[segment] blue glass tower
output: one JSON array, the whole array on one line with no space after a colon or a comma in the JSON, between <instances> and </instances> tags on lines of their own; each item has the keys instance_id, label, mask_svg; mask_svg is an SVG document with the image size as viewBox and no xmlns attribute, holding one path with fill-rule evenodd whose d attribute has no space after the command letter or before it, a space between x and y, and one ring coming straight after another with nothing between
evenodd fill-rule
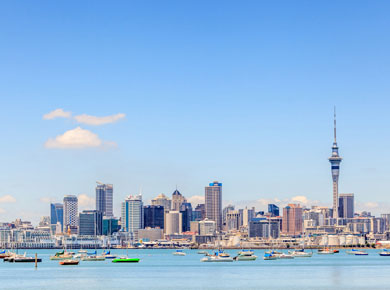
<instances>
[{"instance_id":1,"label":"blue glass tower","mask_svg":"<svg viewBox=\"0 0 390 290\"><path fill-rule=\"evenodd\" d=\"M336 109L334 112L334 140L332 148L332 154L330 158L329 157L329 161L331 164L331 169L333 185L333 218L337 218L339 217L338 212L338 205L339 201L338 186L339 175L340 165L342 159L339 155L337 142L336 135Z\"/></svg>"}]
</instances>

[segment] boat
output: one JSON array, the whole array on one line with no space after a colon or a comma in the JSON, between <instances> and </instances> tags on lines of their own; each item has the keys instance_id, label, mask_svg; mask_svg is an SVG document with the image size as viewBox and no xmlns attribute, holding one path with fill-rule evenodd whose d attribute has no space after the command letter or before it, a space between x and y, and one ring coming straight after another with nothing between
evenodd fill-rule
<instances>
[{"instance_id":1,"label":"boat","mask_svg":"<svg viewBox=\"0 0 390 290\"><path fill-rule=\"evenodd\" d=\"M238 255L254 255L254 251L250 250L248 250L242 249L239 253L238 251Z\"/></svg>"},{"instance_id":2,"label":"boat","mask_svg":"<svg viewBox=\"0 0 390 290\"><path fill-rule=\"evenodd\" d=\"M289 251L289 255L290 254L295 258L301 258L312 257L313 253L311 252L306 252L302 251L298 250L300 251Z\"/></svg>"},{"instance_id":3,"label":"boat","mask_svg":"<svg viewBox=\"0 0 390 290\"><path fill-rule=\"evenodd\" d=\"M114 263L137 263L141 260L138 258L133 258L123 257L119 257L121 258L116 258L111 261Z\"/></svg>"},{"instance_id":4,"label":"boat","mask_svg":"<svg viewBox=\"0 0 390 290\"><path fill-rule=\"evenodd\" d=\"M277 258L282 259L294 259L294 256L291 254L281 253L283 254L276 254Z\"/></svg>"},{"instance_id":5,"label":"boat","mask_svg":"<svg viewBox=\"0 0 390 290\"><path fill-rule=\"evenodd\" d=\"M22 255L15 255L6 259L6 261L10 262L21 263L27 263L42 262L42 259L33 257L26 257L26 254Z\"/></svg>"},{"instance_id":6,"label":"boat","mask_svg":"<svg viewBox=\"0 0 390 290\"><path fill-rule=\"evenodd\" d=\"M351 251L346 251L346 254L352 255L356 255L354 254L360 250L354 249L349 250Z\"/></svg>"},{"instance_id":7,"label":"boat","mask_svg":"<svg viewBox=\"0 0 390 290\"><path fill-rule=\"evenodd\" d=\"M378 254L381 256L390 256L390 251L389 251L385 249L383 251Z\"/></svg>"},{"instance_id":8,"label":"boat","mask_svg":"<svg viewBox=\"0 0 390 290\"><path fill-rule=\"evenodd\" d=\"M79 264L79 260L73 259L65 259L67 260L60 261L59 264L62 265L77 265Z\"/></svg>"},{"instance_id":9,"label":"boat","mask_svg":"<svg viewBox=\"0 0 390 290\"><path fill-rule=\"evenodd\" d=\"M103 256L107 259L114 259L118 257L115 255L113 255L109 252L111 251L105 251L107 252L103 252L102 255Z\"/></svg>"},{"instance_id":10,"label":"boat","mask_svg":"<svg viewBox=\"0 0 390 290\"><path fill-rule=\"evenodd\" d=\"M87 252L88 251L82 249L77 252L81 254L86 254Z\"/></svg>"},{"instance_id":11,"label":"boat","mask_svg":"<svg viewBox=\"0 0 390 290\"><path fill-rule=\"evenodd\" d=\"M262 258L265 260L277 260L278 258L276 255L268 253L265 253L264 257Z\"/></svg>"},{"instance_id":12,"label":"boat","mask_svg":"<svg viewBox=\"0 0 390 290\"><path fill-rule=\"evenodd\" d=\"M206 256L206 257L201 259L201 262L233 262L233 258L227 253L226 253L221 250L217 251L219 252L216 252L212 255Z\"/></svg>"},{"instance_id":13,"label":"boat","mask_svg":"<svg viewBox=\"0 0 390 290\"><path fill-rule=\"evenodd\" d=\"M84 261L105 261L106 258L104 256L94 255L89 255L82 257L81 260Z\"/></svg>"},{"instance_id":14,"label":"boat","mask_svg":"<svg viewBox=\"0 0 390 290\"><path fill-rule=\"evenodd\" d=\"M336 253L332 250L327 248L320 250L318 250L318 254L326 255L327 254L332 254Z\"/></svg>"},{"instance_id":15,"label":"boat","mask_svg":"<svg viewBox=\"0 0 390 290\"><path fill-rule=\"evenodd\" d=\"M60 251L62 252L57 252L55 255L50 257L50 260L61 260L70 259L74 256L69 253L65 251Z\"/></svg>"},{"instance_id":16,"label":"boat","mask_svg":"<svg viewBox=\"0 0 390 290\"><path fill-rule=\"evenodd\" d=\"M357 256L364 256L368 255L368 253L362 250L363 251L355 251L354 255Z\"/></svg>"},{"instance_id":17,"label":"boat","mask_svg":"<svg viewBox=\"0 0 390 290\"><path fill-rule=\"evenodd\" d=\"M241 252L243 251L239 252L238 256L234 257L234 260L237 261L252 261L257 259L257 256L253 254L253 251Z\"/></svg>"},{"instance_id":18,"label":"boat","mask_svg":"<svg viewBox=\"0 0 390 290\"><path fill-rule=\"evenodd\" d=\"M209 255L208 254L208 252L206 251L198 251L197 254Z\"/></svg>"},{"instance_id":19,"label":"boat","mask_svg":"<svg viewBox=\"0 0 390 290\"><path fill-rule=\"evenodd\" d=\"M172 253L172 255L181 256L186 256L186 253L181 250L176 250L176 251Z\"/></svg>"}]
</instances>

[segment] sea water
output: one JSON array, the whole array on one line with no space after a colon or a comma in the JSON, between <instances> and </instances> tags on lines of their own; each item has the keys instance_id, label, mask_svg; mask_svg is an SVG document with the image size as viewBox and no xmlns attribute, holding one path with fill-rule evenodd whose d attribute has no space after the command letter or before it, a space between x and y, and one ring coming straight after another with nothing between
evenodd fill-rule
<instances>
[{"instance_id":1,"label":"sea water","mask_svg":"<svg viewBox=\"0 0 390 290\"><path fill-rule=\"evenodd\" d=\"M34 256L36 252L42 261L35 270L34 263L16 263L0 262L0 289L68 290L89 289L99 290L108 289L259 289L390 289L390 257L379 257L379 250L368 250L369 256L359 256L347 255L344 249L333 255L318 255L315 250L312 258L301 258L263 261L264 250L254 250L259 259L255 261L242 261L215 263L209 263L199 262L203 255L197 254L197 250L184 250L187 256L175 256L171 254L176 250L158 249L141 249L139 250L111 250L111 254L128 256L141 259L140 263L114 263L110 260L90 262L82 260L78 266L61 266L58 261L52 261L48 258L57 250L26 250L28 256ZM227 250L234 257L239 250Z\"/></svg>"}]
</instances>

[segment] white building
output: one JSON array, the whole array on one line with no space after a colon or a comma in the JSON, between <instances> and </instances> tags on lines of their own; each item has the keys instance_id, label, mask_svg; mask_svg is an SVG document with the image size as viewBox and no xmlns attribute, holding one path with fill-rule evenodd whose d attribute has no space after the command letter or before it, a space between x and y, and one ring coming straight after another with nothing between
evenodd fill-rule
<instances>
[{"instance_id":1,"label":"white building","mask_svg":"<svg viewBox=\"0 0 390 290\"><path fill-rule=\"evenodd\" d=\"M64 208L63 216L64 222L63 220L64 231L65 233L68 227L68 226L77 227L78 225L78 199L76 196L72 195L66 195L63 200L63 210Z\"/></svg>"},{"instance_id":2,"label":"white building","mask_svg":"<svg viewBox=\"0 0 390 290\"><path fill-rule=\"evenodd\" d=\"M199 222L199 235L203 236L208 235L213 236L211 235L215 235L216 231L216 222L212 220L210 220L206 218L206 219L203 220Z\"/></svg>"},{"instance_id":3,"label":"white building","mask_svg":"<svg viewBox=\"0 0 390 290\"><path fill-rule=\"evenodd\" d=\"M127 232L134 232L144 227L144 217L143 208L142 195L133 196L131 195L122 203L121 214L121 219L122 229Z\"/></svg>"},{"instance_id":4,"label":"white building","mask_svg":"<svg viewBox=\"0 0 390 290\"><path fill-rule=\"evenodd\" d=\"M166 235L181 234L182 232L182 213L181 213L178 211L171 211L165 214L165 226L164 224L165 233Z\"/></svg>"}]
</instances>

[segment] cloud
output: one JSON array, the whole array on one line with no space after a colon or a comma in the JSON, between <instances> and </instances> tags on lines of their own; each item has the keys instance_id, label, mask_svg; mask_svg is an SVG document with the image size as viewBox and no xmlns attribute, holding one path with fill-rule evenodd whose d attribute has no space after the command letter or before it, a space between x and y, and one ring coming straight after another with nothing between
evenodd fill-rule
<instances>
[{"instance_id":1,"label":"cloud","mask_svg":"<svg viewBox=\"0 0 390 290\"><path fill-rule=\"evenodd\" d=\"M121 113L119 113L114 115L101 117L93 116L85 114L79 115L74 117L75 120L79 123L89 125L97 126L111 123L115 123L121 119L125 118L125 114Z\"/></svg>"},{"instance_id":2,"label":"cloud","mask_svg":"<svg viewBox=\"0 0 390 290\"><path fill-rule=\"evenodd\" d=\"M1 196L0 199L0 203L12 203L16 202L16 200L13 196L9 195L3 195L5 196Z\"/></svg>"},{"instance_id":3,"label":"cloud","mask_svg":"<svg viewBox=\"0 0 390 290\"><path fill-rule=\"evenodd\" d=\"M0 214L6 213L6 211L4 209L0 208Z\"/></svg>"},{"instance_id":4,"label":"cloud","mask_svg":"<svg viewBox=\"0 0 390 290\"><path fill-rule=\"evenodd\" d=\"M43 203L51 203L52 202L51 198L47 197L44 197L40 198L40 201Z\"/></svg>"},{"instance_id":5,"label":"cloud","mask_svg":"<svg viewBox=\"0 0 390 290\"><path fill-rule=\"evenodd\" d=\"M205 199L204 196L194 195L196 196L192 196L188 198L187 197L187 201L191 203L193 207L195 207L199 204L203 204L205 203Z\"/></svg>"},{"instance_id":6,"label":"cloud","mask_svg":"<svg viewBox=\"0 0 390 290\"><path fill-rule=\"evenodd\" d=\"M78 195L78 203L81 208L94 208L96 204L95 203L95 198L89 196L85 194L82 194Z\"/></svg>"},{"instance_id":7,"label":"cloud","mask_svg":"<svg viewBox=\"0 0 390 290\"><path fill-rule=\"evenodd\" d=\"M79 149L91 147L116 146L116 143L112 142L103 142L98 136L98 135L88 130L78 127L71 130L66 131L64 134L60 135L53 139L51 138L46 141L45 146L46 148L71 149Z\"/></svg>"},{"instance_id":8,"label":"cloud","mask_svg":"<svg viewBox=\"0 0 390 290\"><path fill-rule=\"evenodd\" d=\"M60 108L43 115L43 119L46 120L50 120L58 118L71 118L72 113L71 112L67 112Z\"/></svg>"}]
</instances>

